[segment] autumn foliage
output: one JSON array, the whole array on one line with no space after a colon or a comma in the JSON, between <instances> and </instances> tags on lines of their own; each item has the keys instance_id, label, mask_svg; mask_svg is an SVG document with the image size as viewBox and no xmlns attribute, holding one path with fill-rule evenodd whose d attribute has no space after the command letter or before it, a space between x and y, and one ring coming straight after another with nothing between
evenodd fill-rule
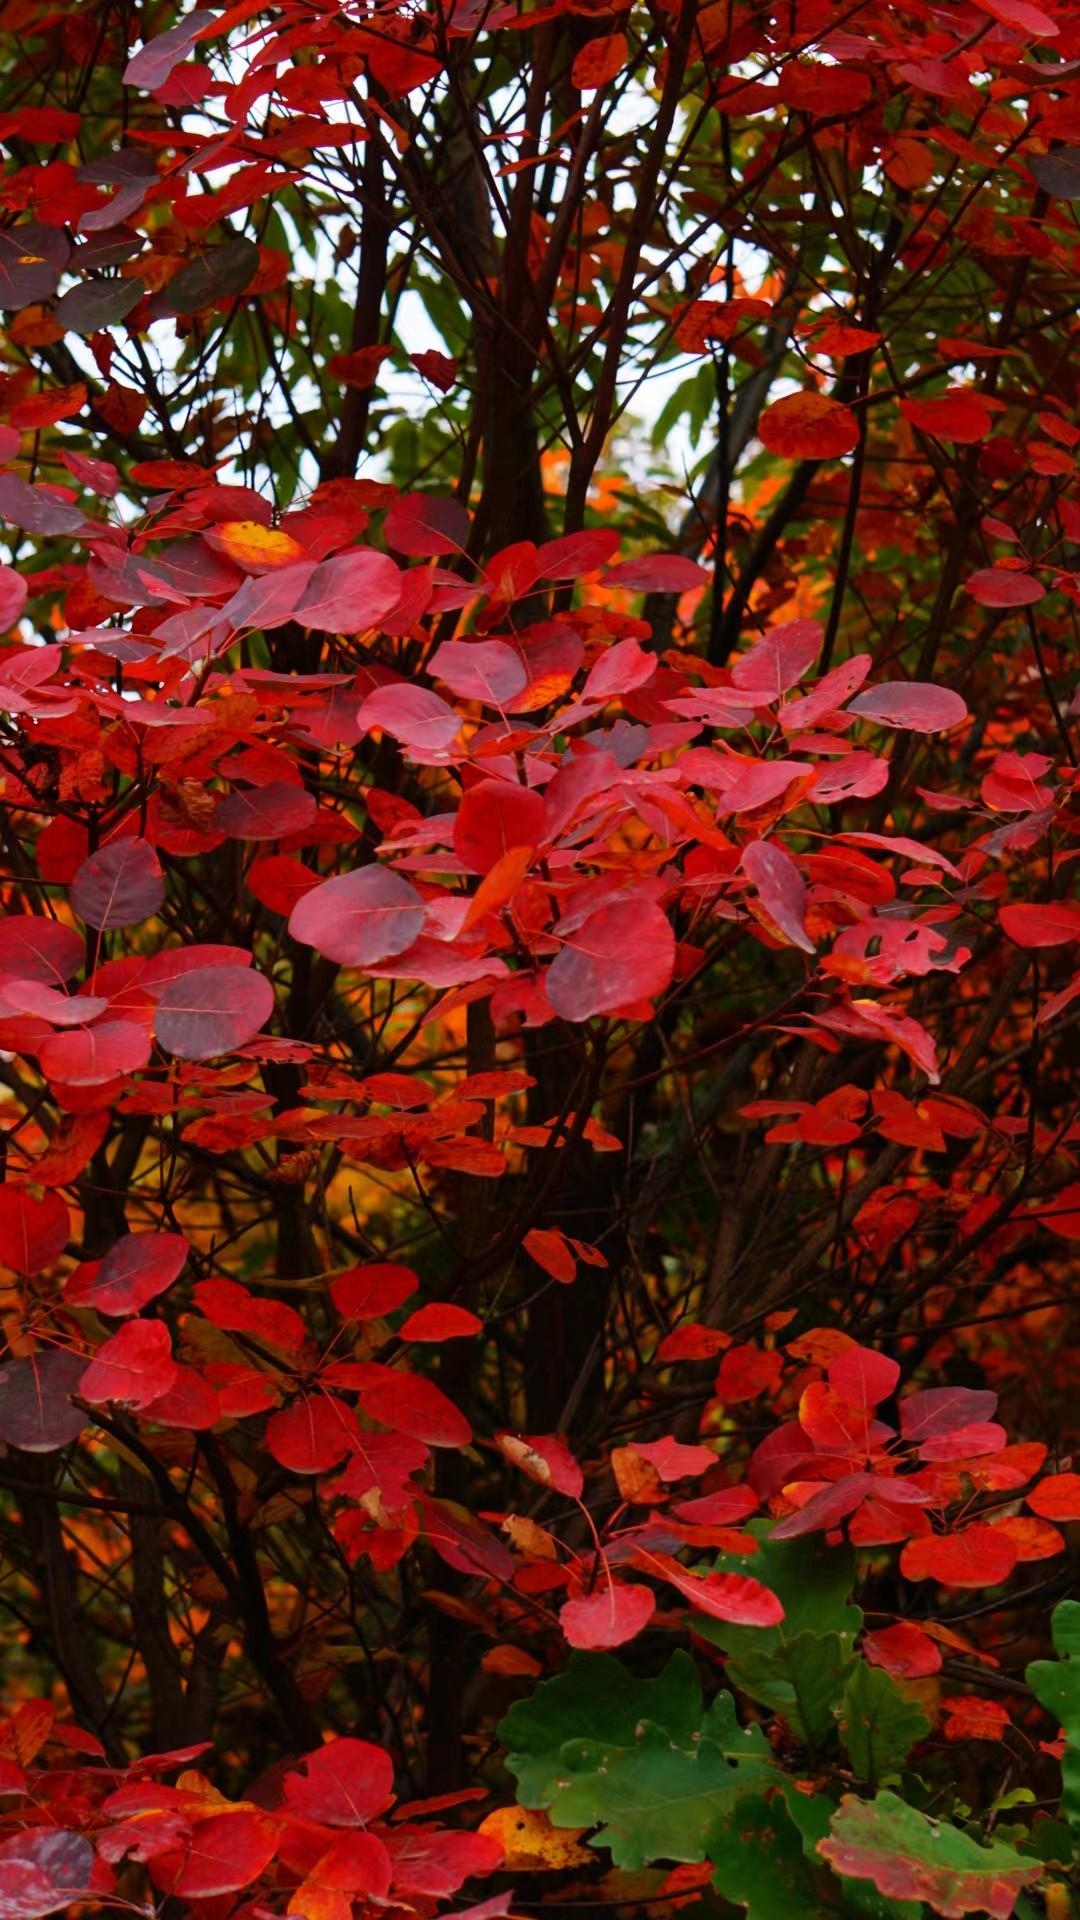
<instances>
[{"instance_id":1,"label":"autumn foliage","mask_svg":"<svg viewBox=\"0 0 1080 1920\"><path fill-rule=\"evenodd\" d=\"M0 0L0 1090L1 1920L129 1911L172 1920L484 1920L611 1908L619 1920L789 1920L1075 1920L1080 1910L1080 1431L1071 1358L1080 1231L1077 854L1079 5L1012 0L491 0L240 0L223 8Z\"/></svg>"}]
</instances>

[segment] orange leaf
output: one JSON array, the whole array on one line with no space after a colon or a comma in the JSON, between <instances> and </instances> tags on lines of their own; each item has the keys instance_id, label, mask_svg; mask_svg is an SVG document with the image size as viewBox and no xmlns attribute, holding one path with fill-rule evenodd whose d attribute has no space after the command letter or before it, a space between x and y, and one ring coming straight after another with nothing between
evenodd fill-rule
<instances>
[{"instance_id":1,"label":"orange leaf","mask_svg":"<svg viewBox=\"0 0 1080 1920\"><path fill-rule=\"evenodd\" d=\"M823 460L837 458L853 450L858 443L859 429L856 417L850 408L824 395L809 390L783 397L764 412L759 423L759 438L769 451L785 458L800 460Z\"/></svg>"},{"instance_id":2,"label":"orange leaf","mask_svg":"<svg viewBox=\"0 0 1080 1920\"><path fill-rule=\"evenodd\" d=\"M327 363L327 371L330 377L347 386L362 389L372 386L376 381L382 362L394 351L390 346L376 345L362 348L348 354L338 354L331 356Z\"/></svg>"},{"instance_id":3,"label":"orange leaf","mask_svg":"<svg viewBox=\"0 0 1080 1920\"><path fill-rule=\"evenodd\" d=\"M558 1229L533 1228L524 1237L523 1244L526 1251L550 1276L563 1284L570 1284L576 1276L576 1260L563 1235Z\"/></svg>"},{"instance_id":4,"label":"orange leaf","mask_svg":"<svg viewBox=\"0 0 1080 1920\"><path fill-rule=\"evenodd\" d=\"M589 90L601 87L616 77L626 63L628 46L625 34L617 32L608 36L600 36L589 41L575 57L571 72L574 86L580 90Z\"/></svg>"},{"instance_id":5,"label":"orange leaf","mask_svg":"<svg viewBox=\"0 0 1080 1920\"><path fill-rule=\"evenodd\" d=\"M254 521L231 521L222 523L216 528L211 543L241 567L255 573L261 573L292 564L305 557L305 549L290 535L278 529L264 526Z\"/></svg>"}]
</instances>

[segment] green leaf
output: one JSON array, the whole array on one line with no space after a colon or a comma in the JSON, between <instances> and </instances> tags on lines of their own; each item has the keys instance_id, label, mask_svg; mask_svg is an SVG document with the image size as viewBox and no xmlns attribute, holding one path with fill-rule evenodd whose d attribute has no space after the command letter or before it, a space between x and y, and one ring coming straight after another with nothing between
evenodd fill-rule
<instances>
[{"instance_id":1,"label":"green leaf","mask_svg":"<svg viewBox=\"0 0 1080 1920\"><path fill-rule=\"evenodd\" d=\"M801 1836L778 1794L767 1801L759 1795L742 1794L711 1828L707 1837L708 1856L716 1868L712 1884L725 1900L746 1908L749 1920L827 1920L841 1909L827 1891L830 1881L834 1892L838 1883L820 1863L817 1870L806 1857Z\"/></svg>"},{"instance_id":2,"label":"green leaf","mask_svg":"<svg viewBox=\"0 0 1080 1920\"><path fill-rule=\"evenodd\" d=\"M758 1551L749 1562L740 1556L720 1555L716 1570L730 1572L749 1571L779 1596L786 1618L776 1627L747 1629L714 1619L695 1620L695 1631L721 1647L729 1657L728 1674L733 1685L762 1705L783 1716L812 1754L833 1734L844 1679L863 1620L861 1609L849 1601L855 1573L854 1555L848 1547L831 1548L816 1534L777 1543L770 1538L770 1522L756 1521L747 1529L758 1542Z\"/></svg>"},{"instance_id":3,"label":"green leaf","mask_svg":"<svg viewBox=\"0 0 1080 1920\"><path fill-rule=\"evenodd\" d=\"M111 279L91 276L80 285L70 289L61 297L53 311L53 320L63 329L89 336L95 332L116 324L132 310L145 293L145 283L140 279Z\"/></svg>"},{"instance_id":4,"label":"green leaf","mask_svg":"<svg viewBox=\"0 0 1080 1920\"><path fill-rule=\"evenodd\" d=\"M1080 1657L1080 1602L1064 1601L1055 1609L1051 1622L1054 1647L1059 1657L1054 1661L1037 1661L1028 1666L1025 1678L1036 1698L1065 1733L1065 1751L1062 1763L1061 1813L1073 1835L1073 1857L1080 1855Z\"/></svg>"},{"instance_id":5,"label":"green leaf","mask_svg":"<svg viewBox=\"0 0 1080 1920\"><path fill-rule=\"evenodd\" d=\"M708 1853L716 1868L713 1885L726 1901L746 1907L749 1920L836 1920L837 1916L863 1916L865 1920L918 1920L919 1907L890 1900L872 1888L840 1882L814 1854L792 1816L792 1807L804 1797L787 1788L782 1796L740 1795L734 1806L720 1817L708 1835ZM831 1803L817 1795L805 1803L820 1813L822 1835L827 1831Z\"/></svg>"},{"instance_id":6,"label":"green leaf","mask_svg":"<svg viewBox=\"0 0 1080 1920\"><path fill-rule=\"evenodd\" d=\"M656 1861L697 1862L705 1858L705 1833L731 1796L746 1787L760 1788L776 1777L770 1751L759 1728L739 1728L730 1694L722 1693L708 1710L703 1706L699 1674L691 1658L680 1650L655 1680L639 1680L608 1654L575 1654L562 1674L538 1686L529 1700L514 1704L500 1728L509 1767L518 1779L520 1804L530 1808L544 1807L556 1826L600 1828L592 1844L609 1848L616 1866L632 1868Z\"/></svg>"},{"instance_id":7,"label":"green leaf","mask_svg":"<svg viewBox=\"0 0 1080 1920\"><path fill-rule=\"evenodd\" d=\"M235 235L222 246L191 262L170 281L160 297L164 311L182 315L194 313L216 301L241 295L258 270L260 256L257 243L243 235Z\"/></svg>"},{"instance_id":8,"label":"green leaf","mask_svg":"<svg viewBox=\"0 0 1080 1920\"><path fill-rule=\"evenodd\" d=\"M746 1529L758 1542L758 1550L749 1561L743 1556L721 1555L716 1562L716 1571L750 1573L779 1596L785 1611L784 1622L772 1629L742 1629L717 1620L695 1621L695 1630L741 1661L749 1649L759 1653L805 1633L839 1635L844 1655L850 1657L863 1623L862 1609L849 1601L855 1577L855 1557L849 1547L828 1547L821 1535L808 1535L777 1543L770 1538L771 1522L755 1521Z\"/></svg>"},{"instance_id":9,"label":"green leaf","mask_svg":"<svg viewBox=\"0 0 1080 1920\"><path fill-rule=\"evenodd\" d=\"M984 1847L952 1825L930 1819L887 1790L870 1802L845 1795L832 1819L830 1836L818 1843L818 1850L839 1875L868 1880L890 1898L923 1900L947 1920L960 1920L969 1912L987 1913L995 1920L1010 1920L1020 1890L1038 1878L1042 1868L1000 1842Z\"/></svg>"},{"instance_id":10,"label":"green leaf","mask_svg":"<svg viewBox=\"0 0 1080 1920\"><path fill-rule=\"evenodd\" d=\"M814 1754L835 1730L836 1716L851 1658L839 1634L806 1632L763 1649L751 1644L739 1658L728 1659L727 1674L732 1685L759 1704L782 1716L800 1741Z\"/></svg>"},{"instance_id":11,"label":"green leaf","mask_svg":"<svg viewBox=\"0 0 1080 1920\"><path fill-rule=\"evenodd\" d=\"M1054 1647L1060 1659L1080 1655L1080 1601L1065 1600L1058 1605L1051 1617L1051 1630Z\"/></svg>"},{"instance_id":12,"label":"green leaf","mask_svg":"<svg viewBox=\"0 0 1080 1920\"><path fill-rule=\"evenodd\" d=\"M1072 1858L1072 1837L1068 1825L1063 1821L1049 1817L1037 1817L1028 1832L1023 1850L1045 1863L1068 1867Z\"/></svg>"},{"instance_id":13,"label":"green leaf","mask_svg":"<svg viewBox=\"0 0 1080 1920\"><path fill-rule=\"evenodd\" d=\"M838 1879L830 1873L829 1880L842 1913L854 1920L921 1920L924 1910L922 1903L887 1898L868 1882ZM823 1793L804 1794L789 1782L783 1788L788 1816L800 1833L805 1856L816 1866L820 1865L819 1843L828 1836L832 1817L836 1810L836 1800Z\"/></svg>"},{"instance_id":14,"label":"green leaf","mask_svg":"<svg viewBox=\"0 0 1080 1920\"><path fill-rule=\"evenodd\" d=\"M695 440L715 403L715 376L709 361L688 378L681 382L665 403L651 430L651 440L654 448L662 447L680 420L686 415L689 421L691 438Z\"/></svg>"},{"instance_id":15,"label":"green leaf","mask_svg":"<svg viewBox=\"0 0 1080 1920\"><path fill-rule=\"evenodd\" d=\"M917 1705L905 1698L890 1676L883 1669L871 1667L865 1660L858 1660L853 1666L844 1685L841 1709L841 1735L856 1776L873 1787L896 1774L913 1746L930 1732L930 1721Z\"/></svg>"}]
</instances>

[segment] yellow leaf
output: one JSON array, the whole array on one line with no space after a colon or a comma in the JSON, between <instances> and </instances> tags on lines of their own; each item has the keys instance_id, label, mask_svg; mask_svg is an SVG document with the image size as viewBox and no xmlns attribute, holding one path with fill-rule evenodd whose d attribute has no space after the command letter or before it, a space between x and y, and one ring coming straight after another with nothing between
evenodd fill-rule
<instances>
[{"instance_id":1,"label":"yellow leaf","mask_svg":"<svg viewBox=\"0 0 1080 1920\"><path fill-rule=\"evenodd\" d=\"M492 1812L480 1824L478 1831L497 1840L504 1849L504 1868L509 1871L545 1871L558 1870L593 1863L595 1856L577 1843L584 1829L555 1829L543 1811L531 1811L516 1807L506 1807Z\"/></svg>"},{"instance_id":2,"label":"yellow leaf","mask_svg":"<svg viewBox=\"0 0 1080 1920\"><path fill-rule=\"evenodd\" d=\"M238 565L259 574L295 563L305 557L305 549L292 536L281 530L268 527L254 521L231 521L221 523L216 530L214 544Z\"/></svg>"}]
</instances>

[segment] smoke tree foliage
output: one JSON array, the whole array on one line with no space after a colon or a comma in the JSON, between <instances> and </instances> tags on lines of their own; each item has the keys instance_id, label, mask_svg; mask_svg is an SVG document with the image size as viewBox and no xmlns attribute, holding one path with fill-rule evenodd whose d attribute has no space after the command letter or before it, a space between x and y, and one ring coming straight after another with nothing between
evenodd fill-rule
<instances>
[{"instance_id":1,"label":"smoke tree foliage","mask_svg":"<svg viewBox=\"0 0 1080 1920\"><path fill-rule=\"evenodd\" d=\"M1080 513L1076 295L1080 248L1080 4L1029 0L243 0L191 10L159 0L5 0L0 12L0 819L4 860L0 958L0 1486L6 1691L0 1728L0 1920L125 1911L175 1920L435 1920L612 1909L623 1920L701 1908L703 1920L918 1920L924 1915L1070 1920L1080 1909L1080 1604L1070 1599L1080 1507L1072 1336L1080 1216L1076 847Z\"/></svg>"}]
</instances>

